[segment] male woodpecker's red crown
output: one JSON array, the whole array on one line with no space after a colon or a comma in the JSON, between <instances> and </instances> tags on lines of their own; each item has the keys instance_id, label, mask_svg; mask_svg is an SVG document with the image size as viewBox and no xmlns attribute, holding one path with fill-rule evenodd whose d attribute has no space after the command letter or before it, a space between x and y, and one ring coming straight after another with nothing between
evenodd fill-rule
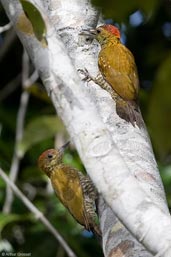
<instances>
[{"instance_id":1,"label":"male woodpecker's red crown","mask_svg":"<svg viewBox=\"0 0 171 257\"><path fill-rule=\"evenodd\" d=\"M114 35L119 39L120 39L120 32L118 28L112 25L107 24L102 26L102 27L106 30L113 34Z\"/></svg>"}]
</instances>

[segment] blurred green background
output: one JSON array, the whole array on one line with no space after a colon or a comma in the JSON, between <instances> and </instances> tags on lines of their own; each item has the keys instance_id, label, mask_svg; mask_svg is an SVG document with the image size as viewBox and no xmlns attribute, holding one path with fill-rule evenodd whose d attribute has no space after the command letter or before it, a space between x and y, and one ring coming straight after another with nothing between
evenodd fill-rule
<instances>
[{"instance_id":1,"label":"blurred green background","mask_svg":"<svg viewBox=\"0 0 171 257\"><path fill-rule=\"evenodd\" d=\"M122 35L122 40L134 54L138 68L141 86L140 101L141 108L152 142L165 188L167 196L169 207L171 207L171 89L171 1L167 0L160 1L158 0L124 0L112 1L94 0L94 4L102 11L103 16L107 23L112 23L117 25L121 29ZM36 162L39 155L45 149L54 147L54 144L59 146L69 138L60 120L55 117L55 111L48 97L44 92L40 81L39 80L28 90L30 95L26 113L23 139L17 147L17 152L20 156L20 162L19 171L16 184L35 205L40 209L63 236L79 257L98 256L102 256L102 253L97 242L77 224L55 197L49 185L48 179L38 170ZM20 98L23 91L21 84L22 59L23 49L13 30L8 31L0 34L0 149L0 167L5 170L8 175L11 166L15 144L17 115L20 104ZM5 250L11 252L31 252L33 257L40 256L44 257L49 256L53 256L62 257L67 256L61 247L54 238L40 222L34 218L19 199L15 197L9 215L0 213L0 251ZM64 161L79 169L84 170L79 158L75 150L71 148L67 150L64 157ZM6 189L5 183L0 179L0 207L2 212L5 199ZM8 21L2 7L0 5L0 26L5 25ZM30 74L34 70L30 63Z\"/></svg>"}]
</instances>

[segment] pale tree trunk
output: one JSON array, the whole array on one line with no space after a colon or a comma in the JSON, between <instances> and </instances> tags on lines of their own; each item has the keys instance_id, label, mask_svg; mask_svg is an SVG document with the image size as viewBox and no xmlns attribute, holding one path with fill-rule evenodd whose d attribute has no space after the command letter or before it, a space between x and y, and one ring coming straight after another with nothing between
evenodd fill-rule
<instances>
[{"instance_id":1,"label":"pale tree trunk","mask_svg":"<svg viewBox=\"0 0 171 257\"><path fill-rule=\"evenodd\" d=\"M97 43L88 41L78 33L84 28L96 27L99 18L97 12L87 0L53 0L29 1L39 9L46 24L46 37L47 45L38 41L33 32L29 27L20 4L18 0L1 0L9 18L13 24L20 39L33 62L49 94L58 113L62 119L76 147L88 173L100 193L99 210L103 241L104 256L142 256L149 257L153 255L167 257L171 257L171 221L162 184L147 132L145 128L139 129L119 118L116 112L115 104L108 93L92 82L82 83L77 70L87 68L92 75L96 75L98 70L97 65L97 58L99 47Z\"/></svg>"}]
</instances>

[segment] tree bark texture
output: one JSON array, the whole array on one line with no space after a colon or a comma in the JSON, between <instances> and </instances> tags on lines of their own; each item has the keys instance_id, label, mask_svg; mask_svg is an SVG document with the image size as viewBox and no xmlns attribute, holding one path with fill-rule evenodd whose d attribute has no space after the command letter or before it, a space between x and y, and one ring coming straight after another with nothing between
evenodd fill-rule
<instances>
[{"instance_id":1,"label":"tree bark texture","mask_svg":"<svg viewBox=\"0 0 171 257\"><path fill-rule=\"evenodd\" d=\"M42 44L36 37L29 20L25 15L19 0L1 0L8 16L15 28L17 34L35 66L58 113L62 119L76 147L88 173L97 188L100 195L99 207L100 221L103 237L103 247L104 255L108 257L119 256L143 256L147 257L154 256L171 257L171 221L162 184L147 131L143 128L134 127L119 117L116 112L115 103L108 93L92 82L83 82L77 70L86 68L94 77L98 72L97 61L99 49L97 42L88 40L79 33L84 29L95 27L101 20L97 11L93 8L88 0L72 0L54 0L30 1L41 13L46 25L46 45Z\"/></svg>"}]
</instances>

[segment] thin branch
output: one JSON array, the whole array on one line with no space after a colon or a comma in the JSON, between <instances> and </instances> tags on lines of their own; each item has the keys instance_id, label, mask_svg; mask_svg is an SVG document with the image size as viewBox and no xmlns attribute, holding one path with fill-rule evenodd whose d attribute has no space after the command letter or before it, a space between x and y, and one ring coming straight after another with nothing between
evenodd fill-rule
<instances>
[{"instance_id":1,"label":"thin branch","mask_svg":"<svg viewBox=\"0 0 171 257\"><path fill-rule=\"evenodd\" d=\"M29 75L29 58L25 50L24 50L22 58L22 85L24 89L25 85L25 81L28 79Z\"/></svg>"},{"instance_id":2,"label":"thin branch","mask_svg":"<svg viewBox=\"0 0 171 257\"><path fill-rule=\"evenodd\" d=\"M2 128L2 124L0 122L0 135L1 137Z\"/></svg>"},{"instance_id":3,"label":"thin branch","mask_svg":"<svg viewBox=\"0 0 171 257\"><path fill-rule=\"evenodd\" d=\"M42 212L39 211L29 200L17 187L9 178L1 168L0 169L0 175L2 178L6 183L13 191L16 195L24 204L31 212L35 215L36 219L39 219L51 233L52 233L59 243L60 243L67 253L69 257L76 257L76 255L68 245L59 233L54 227L45 217Z\"/></svg>"},{"instance_id":4,"label":"thin branch","mask_svg":"<svg viewBox=\"0 0 171 257\"><path fill-rule=\"evenodd\" d=\"M27 91L23 91L21 95L19 108L17 116L16 129L16 135L14 151L11 165L10 172L9 176L12 181L15 182L18 174L21 157L19 155L17 151L17 146L23 136L24 125L25 117L29 99L29 94ZM29 59L25 51L23 55L23 56L22 82L23 88L25 85L25 80L28 79L29 73ZM8 213L10 212L13 200L13 194L10 188L11 187L7 187L6 193L6 197L5 202L3 207L3 211L4 213Z\"/></svg>"},{"instance_id":5,"label":"thin branch","mask_svg":"<svg viewBox=\"0 0 171 257\"><path fill-rule=\"evenodd\" d=\"M54 28L46 15L47 9L40 8L47 25L47 47L43 47L41 43L32 35L25 33L19 29L16 23L22 12L21 6L18 1L5 0L1 0L7 14L14 23L17 33L28 52L45 85L47 90L50 94L55 107L67 127L68 131L76 146L87 171L98 190L121 221L146 248L153 253L166 257L171 257L171 221L161 181L148 137L147 132L143 129L139 129L128 124L117 116L115 104L107 93L97 87L90 82L89 93L86 87L82 87L81 82L70 58L68 57L67 52L72 56L76 56L75 68L79 68L90 67L97 67L97 60L95 66L94 62L89 59L98 52L95 44L90 46L86 45L84 41L78 36L81 29L85 22L90 26L91 22L87 5L88 1L72 1L72 6L69 1L65 1L64 5L58 3L55 7L55 12L58 16L57 24ZM69 44L68 52L55 31L58 29L63 33L63 40ZM34 5L39 6L40 0L30 0ZM82 53L87 53L87 58L84 57ZM72 37L77 41L71 42ZM61 19L68 22L65 24ZM43 2L49 3L49 1L40 1ZM64 9L60 10L63 5ZM15 13L11 10L15 9ZM141 170L137 167L140 166Z\"/></svg>"},{"instance_id":6,"label":"thin branch","mask_svg":"<svg viewBox=\"0 0 171 257\"><path fill-rule=\"evenodd\" d=\"M1 91L0 89L0 102L2 102L4 100L12 93L18 88L21 82L21 73L19 73L16 77L11 80L8 84L7 83Z\"/></svg>"},{"instance_id":7,"label":"thin branch","mask_svg":"<svg viewBox=\"0 0 171 257\"><path fill-rule=\"evenodd\" d=\"M15 33L14 29L12 29L8 31L5 35L3 39L3 43L0 49L0 61L1 63L3 59L6 55L6 54L9 50L15 40L16 39L17 39L16 33Z\"/></svg>"},{"instance_id":8,"label":"thin branch","mask_svg":"<svg viewBox=\"0 0 171 257\"><path fill-rule=\"evenodd\" d=\"M12 25L9 21L9 23L5 25L0 27L0 33L4 32L8 30L12 27Z\"/></svg>"},{"instance_id":9,"label":"thin branch","mask_svg":"<svg viewBox=\"0 0 171 257\"><path fill-rule=\"evenodd\" d=\"M20 163L21 158L20 157L18 154L17 150L17 146L23 135L23 131L25 116L29 99L29 93L25 91L21 93L20 104L17 116L16 135L15 145L14 150L9 176L12 181L15 182L17 177ZM6 192L6 197L5 202L3 208L3 212L5 213L9 213L11 209L11 207L13 200L13 194L10 188L8 186Z\"/></svg>"},{"instance_id":10,"label":"thin branch","mask_svg":"<svg viewBox=\"0 0 171 257\"><path fill-rule=\"evenodd\" d=\"M26 79L24 85L25 83L24 87L27 88L35 82L39 77L37 70L35 70L32 75L28 78Z\"/></svg>"},{"instance_id":11,"label":"thin branch","mask_svg":"<svg viewBox=\"0 0 171 257\"><path fill-rule=\"evenodd\" d=\"M23 91L21 95L20 102L20 104L17 116L16 135L14 152L9 176L12 181L15 182L18 174L21 157L19 155L17 151L17 146L18 144L21 140L23 136L24 124L27 109L29 98L29 92L25 91ZM27 88L31 85L37 80L38 76L38 75L37 71L34 71L32 75L29 78L29 59L27 54L25 50L23 54L22 67L22 84L23 88ZM5 203L4 202L3 211L5 213L9 213L11 209L11 207L13 200L13 194L10 188L8 187L7 187Z\"/></svg>"}]
</instances>

